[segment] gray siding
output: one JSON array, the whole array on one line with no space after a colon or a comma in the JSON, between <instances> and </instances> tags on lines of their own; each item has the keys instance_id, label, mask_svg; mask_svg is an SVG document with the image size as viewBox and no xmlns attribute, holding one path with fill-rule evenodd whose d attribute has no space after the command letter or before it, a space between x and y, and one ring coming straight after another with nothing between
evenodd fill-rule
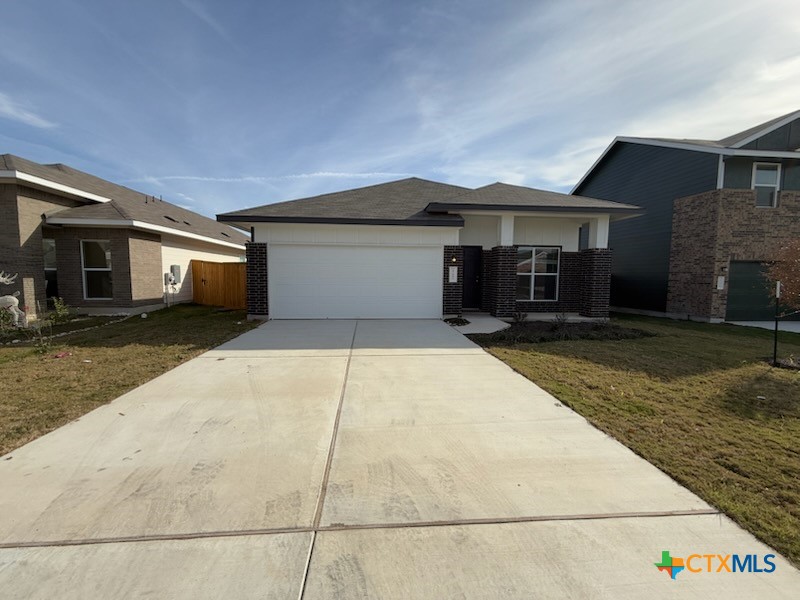
<instances>
[{"instance_id":1,"label":"gray siding","mask_svg":"<svg viewBox=\"0 0 800 600\"><path fill-rule=\"evenodd\" d=\"M793 151L800 148L800 118L787 124L745 145L742 148L762 150Z\"/></svg>"},{"instance_id":2,"label":"gray siding","mask_svg":"<svg viewBox=\"0 0 800 600\"><path fill-rule=\"evenodd\" d=\"M575 192L579 195L633 204L643 207L647 213L643 216L617 222L611 224L609 242L613 255L611 305L637 309L664 312L666 308L673 207L674 199L716 189L718 156L714 154L628 143L618 143L591 175Z\"/></svg>"},{"instance_id":3,"label":"gray siding","mask_svg":"<svg viewBox=\"0 0 800 600\"><path fill-rule=\"evenodd\" d=\"M757 159L745 157L730 157L725 161L724 188L729 189L752 189L752 171L754 162L778 162L782 163L781 174L781 189L795 191L800 190L800 163L796 160L787 159L782 161L769 159Z\"/></svg>"}]
</instances>

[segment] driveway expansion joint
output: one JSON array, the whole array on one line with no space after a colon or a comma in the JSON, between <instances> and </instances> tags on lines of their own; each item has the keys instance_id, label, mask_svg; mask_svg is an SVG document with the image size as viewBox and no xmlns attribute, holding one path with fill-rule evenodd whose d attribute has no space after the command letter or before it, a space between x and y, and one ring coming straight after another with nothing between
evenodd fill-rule
<instances>
[{"instance_id":1,"label":"driveway expansion joint","mask_svg":"<svg viewBox=\"0 0 800 600\"><path fill-rule=\"evenodd\" d=\"M167 541L235 537L260 536L293 533L313 533L315 538L316 533L370 530L487 525L565 521L602 520L640 518L687 517L709 515L724 515L717 508L683 510L574 514L464 519L456 520L421 521L403 523L333 524L313 527L294 527L167 534L161 534L68 540L13 542L0 542L0 549L9 549L74 546L160 541ZM313 547L313 541L309 553L309 563Z\"/></svg>"}]
</instances>

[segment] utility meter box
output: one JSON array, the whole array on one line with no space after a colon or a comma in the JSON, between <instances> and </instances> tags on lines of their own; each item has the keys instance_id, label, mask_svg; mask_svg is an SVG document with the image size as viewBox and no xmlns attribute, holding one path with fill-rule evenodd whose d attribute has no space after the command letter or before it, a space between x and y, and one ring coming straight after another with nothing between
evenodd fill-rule
<instances>
[{"instance_id":1,"label":"utility meter box","mask_svg":"<svg viewBox=\"0 0 800 600\"><path fill-rule=\"evenodd\" d=\"M173 276L175 284L181 284L181 269L180 265L170 265L170 274Z\"/></svg>"}]
</instances>

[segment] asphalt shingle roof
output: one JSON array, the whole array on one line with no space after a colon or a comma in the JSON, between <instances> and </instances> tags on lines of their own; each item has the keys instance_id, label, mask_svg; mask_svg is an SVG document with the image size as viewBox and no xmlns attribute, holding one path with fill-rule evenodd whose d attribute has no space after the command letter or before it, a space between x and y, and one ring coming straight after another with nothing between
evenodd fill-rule
<instances>
[{"instance_id":1,"label":"asphalt shingle roof","mask_svg":"<svg viewBox=\"0 0 800 600\"><path fill-rule=\"evenodd\" d=\"M515 209L524 210L559 210L578 211L583 210L617 212L635 212L641 209L637 206L610 201L571 195L550 191L513 185L498 182L471 191L446 201L434 203L430 210L450 208L456 210L482 207L509 210Z\"/></svg>"},{"instance_id":2,"label":"asphalt shingle roof","mask_svg":"<svg viewBox=\"0 0 800 600\"><path fill-rule=\"evenodd\" d=\"M481 208L502 211L581 211L619 213L633 213L640 210L635 206L500 183L492 184L475 190L416 178L410 178L382 184L256 207L218 215L218 220L233 222L281 222L394 224L460 226L464 219L456 211Z\"/></svg>"},{"instance_id":3,"label":"asphalt shingle roof","mask_svg":"<svg viewBox=\"0 0 800 600\"><path fill-rule=\"evenodd\" d=\"M466 192L467 188L416 178L409 178L386 183L250 208L218 215L218 220L233 222L260 221L354 223L368 222L375 224L385 223L428 224L461 224L458 215L431 215L424 210L430 203L443 201Z\"/></svg>"},{"instance_id":4,"label":"asphalt shingle roof","mask_svg":"<svg viewBox=\"0 0 800 600\"><path fill-rule=\"evenodd\" d=\"M44 165L9 154L2 154L0 158L0 170L13 170L45 179L51 182L71 187L81 191L111 199L109 203L93 203L52 213L48 217L117 220L134 220L198 235L229 243L244 244L248 239L247 235L200 214L120 185L105 180L62 164Z\"/></svg>"}]
</instances>

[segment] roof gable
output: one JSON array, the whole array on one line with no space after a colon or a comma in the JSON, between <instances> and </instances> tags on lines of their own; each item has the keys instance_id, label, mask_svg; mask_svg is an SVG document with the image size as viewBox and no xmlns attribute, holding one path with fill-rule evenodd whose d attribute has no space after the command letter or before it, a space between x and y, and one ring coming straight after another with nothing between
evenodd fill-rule
<instances>
[{"instance_id":1,"label":"roof gable","mask_svg":"<svg viewBox=\"0 0 800 600\"><path fill-rule=\"evenodd\" d=\"M724 147L735 148L742 148L768 135L778 129L784 127L800 120L800 111L793 111L782 116L775 118L740 132L719 140L719 144ZM797 145L790 148L788 144L784 147L770 149L790 151L799 149Z\"/></svg>"},{"instance_id":2,"label":"roof gable","mask_svg":"<svg viewBox=\"0 0 800 600\"><path fill-rule=\"evenodd\" d=\"M218 215L218 220L228 222L264 221L271 222L311 222L354 223L369 222L374 224L445 225L458 226L457 217L428 214L425 210L430 203L447 199L466 192L467 188L413 177L390 182L255 207Z\"/></svg>"},{"instance_id":3,"label":"roof gable","mask_svg":"<svg viewBox=\"0 0 800 600\"><path fill-rule=\"evenodd\" d=\"M476 210L529 212L534 211L608 213L636 213L639 207L614 202L580 197L497 182L475 190L416 178L397 181L268 205L218 215L218 220L237 222L328 223L456 226L464 225L459 211Z\"/></svg>"}]
</instances>

